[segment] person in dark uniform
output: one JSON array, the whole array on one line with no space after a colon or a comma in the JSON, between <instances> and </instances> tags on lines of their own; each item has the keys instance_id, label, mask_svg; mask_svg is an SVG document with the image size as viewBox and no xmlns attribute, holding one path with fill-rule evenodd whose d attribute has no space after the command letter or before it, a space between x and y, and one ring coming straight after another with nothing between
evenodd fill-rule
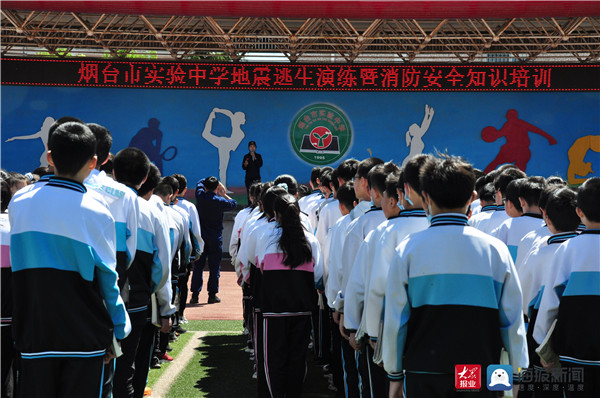
<instances>
[{"instance_id":1,"label":"person in dark uniform","mask_svg":"<svg viewBox=\"0 0 600 398\"><path fill-rule=\"evenodd\" d=\"M220 266L222 251L222 242L223 216L224 212L235 209L237 205L236 201L228 196L222 183L220 183L216 177L212 176L198 181L196 191L196 205L199 215L201 230L201 236L205 243L203 252L199 260L194 263L194 268L192 276L191 289L192 293L191 304L198 303L199 293L203 285L202 272L208 260L209 270L210 271L207 289L209 295L208 300L208 304L217 303L221 301L216 295L218 292L218 282L220 274Z\"/></svg>"},{"instance_id":2,"label":"person in dark uniform","mask_svg":"<svg viewBox=\"0 0 600 398\"><path fill-rule=\"evenodd\" d=\"M250 141L248 145L249 153L244 156L243 160L242 167L246 172L245 180L245 184L247 189L248 203L250 203L249 196L249 191L250 187L253 183L257 181L261 181L260 170L263 164L262 158L260 154L256 153L256 141Z\"/></svg>"}]
</instances>

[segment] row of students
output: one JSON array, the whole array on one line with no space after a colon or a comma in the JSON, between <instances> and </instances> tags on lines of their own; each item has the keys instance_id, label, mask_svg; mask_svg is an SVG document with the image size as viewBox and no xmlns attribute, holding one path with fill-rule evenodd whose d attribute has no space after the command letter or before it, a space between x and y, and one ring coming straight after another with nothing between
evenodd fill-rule
<instances>
[{"instance_id":1,"label":"row of students","mask_svg":"<svg viewBox=\"0 0 600 398\"><path fill-rule=\"evenodd\" d=\"M44 176L37 182L16 192L9 205L11 278L12 298L12 339L20 358L16 366L16 396L94 396L143 397L157 324L165 333L170 331L170 319L178 310L173 304L180 267L188 265L191 252L190 235L194 235L191 221L194 215L182 207L174 208L171 204L174 190L142 151L127 147L114 157L112 178L99 169L109 158L112 137L106 128L68 117L59 119L49 131L48 159L54 173ZM151 297L155 293L158 319L152 319ZM50 205L52 209L41 217L32 209ZM6 291L3 277L3 318ZM115 361L115 350L124 353ZM2 350L3 362L9 350Z\"/></svg>"},{"instance_id":2,"label":"row of students","mask_svg":"<svg viewBox=\"0 0 600 398\"><path fill-rule=\"evenodd\" d=\"M249 333L255 364L258 396L287 397L300 396L304 377L307 348L310 339L311 317L317 302L315 287L319 287L322 282L322 258L318 241L312 233L308 217L300 211L298 203L298 185L294 177L282 174L273 182L254 184L249 191L254 206L238 214L235 221L230 251L244 294L244 321Z\"/></svg>"},{"instance_id":3,"label":"row of students","mask_svg":"<svg viewBox=\"0 0 600 398\"><path fill-rule=\"evenodd\" d=\"M344 396L387 396L387 386L376 363L383 364L391 381L391 395L400 394L403 379L408 379L405 388L420 396L426 391L433 396L454 390L452 363L499 363L501 347L507 354L513 369L526 368L529 362L539 364L539 358L531 355L544 337L550 325L534 341L535 311L541 305L544 291L542 281L544 274L556 279L557 275L542 268L552 249L544 249L579 235L576 229L582 229L573 205L565 204L576 195L567 188L546 187L565 184L558 178L529 177L511 165L505 165L476 182L472 166L458 158L422 155L412 159L400 173L395 166L373 159L364 160L353 182L359 205L349 213L338 203L343 215L329 232L322 247L330 255L325 258L325 289L328 305L334 310L332 319L339 321L344 369ZM592 305L600 294L598 252L588 250L576 280L572 285L570 302L587 301ZM585 387L590 397L596 393L597 367L593 367L598 355L592 338L586 338L583 344L575 344L577 356L562 355L560 359L587 366L588 381ZM309 213L322 208L325 196L314 193L301 201ZM555 290L547 301L555 305L569 276L563 273L554 284ZM597 331L597 317L578 321ZM528 333L531 345L528 356L525 335L526 322L532 318ZM451 290L457 285L473 287L457 296ZM319 185L321 173L331 173L325 168L311 176ZM575 332L568 326L563 326L562 336ZM479 205L471 206L475 199L474 186L479 194ZM593 240L594 233L589 226L584 234ZM449 328L454 331L443 336L438 331ZM375 217L380 209L387 221ZM586 189L582 187L577 197L585 197ZM552 216L561 227L557 230L552 223ZM402 207L402 211L391 208L394 203ZM544 211L549 202L551 217ZM582 346L593 348L590 352L581 350ZM592 297L581 298L583 291ZM584 284L580 275L589 277ZM557 346L574 346L563 342ZM521 289L521 278L524 284L524 295ZM439 321L440 327L430 327ZM471 220L464 214L473 214Z\"/></svg>"}]
</instances>

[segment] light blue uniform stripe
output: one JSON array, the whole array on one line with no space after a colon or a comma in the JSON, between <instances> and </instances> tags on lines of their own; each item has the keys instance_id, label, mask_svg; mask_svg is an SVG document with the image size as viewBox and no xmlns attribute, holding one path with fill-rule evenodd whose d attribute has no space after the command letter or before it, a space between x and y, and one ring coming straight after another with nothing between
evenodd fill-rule
<instances>
[{"instance_id":1,"label":"light blue uniform stripe","mask_svg":"<svg viewBox=\"0 0 600 398\"><path fill-rule=\"evenodd\" d=\"M573 272L570 276L563 294L564 296L600 295L600 272L589 271L587 272Z\"/></svg>"},{"instance_id":2,"label":"light blue uniform stripe","mask_svg":"<svg viewBox=\"0 0 600 398\"><path fill-rule=\"evenodd\" d=\"M127 250L126 242L128 237L132 235L131 234L127 227L126 223L122 222L115 222L116 236L116 250L119 252L126 252Z\"/></svg>"},{"instance_id":3,"label":"light blue uniform stripe","mask_svg":"<svg viewBox=\"0 0 600 398\"><path fill-rule=\"evenodd\" d=\"M154 241L154 234L151 232L142 229L138 229L137 238L137 250L150 254L154 253L155 248Z\"/></svg>"},{"instance_id":4,"label":"light blue uniform stripe","mask_svg":"<svg viewBox=\"0 0 600 398\"><path fill-rule=\"evenodd\" d=\"M518 246L514 245L507 245L508 248L511 256L513 260L513 263L517 261L516 260L518 252Z\"/></svg>"},{"instance_id":5,"label":"light blue uniform stripe","mask_svg":"<svg viewBox=\"0 0 600 398\"><path fill-rule=\"evenodd\" d=\"M435 274L409 278L408 289L412 307L415 308L425 305L461 305L476 306L497 309L502 289L502 283L493 280L490 276L462 274ZM467 289L460 287L469 287Z\"/></svg>"},{"instance_id":6,"label":"light blue uniform stripe","mask_svg":"<svg viewBox=\"0 0 600 398\"><path fill-rule=\"evenodd\" d=\"M96 262L96 253L90 246L82 242L63 236L34 231L11 235L11 255L12 271L17 272L22 270L46 268L50 268L65 271L77 272L86 280L91 282L94 278L94 269Z\"/></svg>"}]
</instances>

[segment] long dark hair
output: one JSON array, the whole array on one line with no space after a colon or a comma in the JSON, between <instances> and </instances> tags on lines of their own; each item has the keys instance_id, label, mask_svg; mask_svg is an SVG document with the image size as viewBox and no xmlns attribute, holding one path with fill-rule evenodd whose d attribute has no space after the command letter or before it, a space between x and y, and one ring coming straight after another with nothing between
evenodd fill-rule
<instances>
[{"instance_id":1,"label":"long dark hair","mask_svg":"<svg viewBox=\"0 0 600 398\"><path fill-rule=\"evenodd\" d=\"M312 259L312 252L311 247L306 238L304 229L300 219L300 210L295 197L289 193L276 197L274 204L274 208L281 231L281 236L279 242L279 246L284 255L283 263L292 268L311 261Z\"/></svg>"}]
</instances>

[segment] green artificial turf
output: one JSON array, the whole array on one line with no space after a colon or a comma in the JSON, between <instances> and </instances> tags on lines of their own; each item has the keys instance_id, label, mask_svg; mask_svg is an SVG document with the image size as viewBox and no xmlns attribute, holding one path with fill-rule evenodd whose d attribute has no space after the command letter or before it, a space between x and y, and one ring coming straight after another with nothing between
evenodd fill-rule
<instances>
[{"instance_id":1,"label":"green artificial turf","mask_svg":"<svg viewBox=\"0 0 600 398\"><path fill-rule=\"evenodd\" d=\"M240 334L211 332L200 341L193 358L178 377L169 391L167 398L194 397L207 397L211 398L230 397L256 397L256 380L251 378L254 362L249 360L249 354L244 351L246 344L247 336ZM308 374L304 384L303 397L318 398L335 397L327 388L327 382L323 375L321 367L312 361L312 353L308 353Z\"/></svg>"},{"instance_id":2,"label":"green artificial turf","mask_svg":"<svg viewBox=\"0 0 600 398\"><path fill-rule=\"evenodd\" d=\"M170 344L173 349L171 352L168 352L174 359L192 337L192 333L185 333L180 335L178 339ZM148 376L147 386L150 387L154 384L163 373L168 366L170 366L171 362L165 362L161 364L161 369L150 369Z\"/></svg>"},{"instance_id":3,"label":"green artificial turf","mask_svg":"<svg viewBox=\"0 0 600 398\"><path fill-rule=\"evenodd\" d=\"M226 331L237 332L241 333L243 330L243 320L191 320L186 324L182 326L187 330L192 331Z\"/></svg>"}]
</instances>

